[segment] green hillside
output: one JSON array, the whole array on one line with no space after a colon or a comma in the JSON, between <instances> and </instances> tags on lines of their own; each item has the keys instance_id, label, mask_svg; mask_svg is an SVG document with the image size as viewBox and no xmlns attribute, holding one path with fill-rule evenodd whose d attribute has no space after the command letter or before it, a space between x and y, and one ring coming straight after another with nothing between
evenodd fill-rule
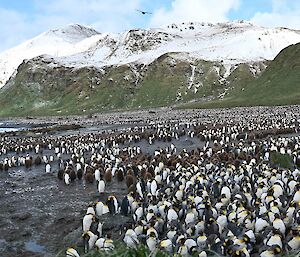
<instances>
[{"instance_id":1,"label":"green hillside","mask_svg":"<svg viewBox=\"0 0 300 257\"><path fill-rule=\"evenodd\" d=\"M85 114L114 110L121 110L176 105L194 100L218 96L229 84L234 85L238 81L252 80L254 75L249 72L249 67L242 65L238 66L235 72L229 76L225 82L221 80L226 72L221 62L196 61L191 62L174 59L171 53L162 56L146 67L126 65L107 67L103 70L92 67L87 67L79 69L65 67L42 58L36 58L23 63L19 66L17 74L0 91L0 116L25 116Z\"/></svg>"},{"instance_id":2,"label":"green hillside","mask_svg":"<svg viewBox=\"0 0 300 257\"><path fill-rule=\"evenodd\" d=\"M219 99L203 103L196 103L184 105L183 108L214 108L225 107L248 106L262 106L283 105L300 104L300 43L292 45L282 50L272 62L268 66L261 76L253 80L246 83L241 82L233 89L227 93L223 99Z\"/></svg>"}]
</instances>

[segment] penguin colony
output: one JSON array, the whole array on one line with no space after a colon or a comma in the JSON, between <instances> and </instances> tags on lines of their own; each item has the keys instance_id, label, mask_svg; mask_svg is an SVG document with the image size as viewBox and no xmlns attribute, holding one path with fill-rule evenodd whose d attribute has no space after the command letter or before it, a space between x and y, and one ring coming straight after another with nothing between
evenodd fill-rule
<instances>
[{"instance_id":1,"label":"penguin colony","mask_svg":"<svg viewBox=\"0 0 300 257\"><path fill-rule=\"evenodd\" d=\"M300 251L300 160L299 113L290 107L284 112L275 108L263 109L249 109L248 113L235 111L223 118L195 114L189 120L173 117L166 122L149 120L144 120L144 124L100 133L66 136L51 136L36 138L1 137L0 171L7 171L11 168L21 166L30 169L37 165L44 165L46 174L57 172L57 177L67 185L76 180L83 180L88 183L94 183L100 199L88 207L82 221L84 253L92 250L107 251L114 249L113 235L103 233L103 215L113 215L117 219L119 215L131 216L131 223L122 226L122 240L129 247L136 247L141 244L146 245L152 253L158 249L181 256L207 256L217 254L224 256L252 256L269 257ZM119 200L109 191L110 183L126 183L129 193ZM283 168L273 165L270 161L273 153L287 155L291 161L291 168ZM200 144L191 150L179 149L174 145L183 138L196 138ZM149 145L159 145L160 141L169 144L166 148L158 148L149 154L139 145L142 141ZM66 249L66 256L79 256L76 246ZM103 193L108 193L109 197L104 197Z\"/></svg>"}]
</instances>

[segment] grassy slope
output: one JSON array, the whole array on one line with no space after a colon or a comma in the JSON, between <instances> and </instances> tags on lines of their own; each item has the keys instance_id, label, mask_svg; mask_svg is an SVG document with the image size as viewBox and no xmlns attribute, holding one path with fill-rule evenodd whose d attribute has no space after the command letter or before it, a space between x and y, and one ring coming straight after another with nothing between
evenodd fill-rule
<instances>
[{"instance_id":1,"label":"grassy slope","mask_svg":"<svg viewBox=\"0 0 300 257\"><path fill-rule=\"evenodd\" d=\"M19 68L17 76L12 80L1 90L0 99L0 116L19 116L84 114L104 111L116 109L131 109L149 107L165 106L176 103L177 93L180 92L182 96L181 101L187 101L216 93L221 86L218 82L219 76L213 66L218 65L210 62L201 61L194 63L197 67L194 80L203 82L197 93L193 93L193 89L187 89L189 79L191 75L191 65L187 62L177 61L175 65L169 65L172 58L167 55L163 55L148 67L142 78L136 86L136 76L129 66L125 65L108 69L103 74L98 70L91 68L83 68L79 70L73 70L62 67L58 67L50 68L41 61L34 61L22 64ZM201 70L203 73L197 72ZM123 79L127 77L130 79Z\"/></svg>"},{"instance_id":2,"label":"grassy slope","mask_svg":"<svg viewBox=\"0 0 300 257\"><path fill-rule=\"evenodd\" d=\"M224 107L247 106L253 106L264 105L268 106L275 105L281 105L300 104L300 43L297 44L290 46L280 52L278 56L274 59L260 77L252 81L248 81L248 83L242 82L231 91L224 99L203 103L197 103L183 106L186 108L215 108Z\"/></svg>"}]
</instances>

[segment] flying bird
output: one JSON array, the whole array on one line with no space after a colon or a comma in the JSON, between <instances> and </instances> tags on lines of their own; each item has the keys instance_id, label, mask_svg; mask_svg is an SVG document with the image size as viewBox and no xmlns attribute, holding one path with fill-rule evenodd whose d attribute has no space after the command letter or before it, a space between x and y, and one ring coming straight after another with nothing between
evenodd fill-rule
<instances>
[{"instance_id":1,"label":"flying bird","mask_svg":"<svg viewBox=\"0 0 300 257\"><path fill-rule=\"evenodd\" d=\"M136 11L137 11L143 14L143 15L148 14L153 14L150 12L144 11L136 9Z\"/></svg>"}]
</instances>

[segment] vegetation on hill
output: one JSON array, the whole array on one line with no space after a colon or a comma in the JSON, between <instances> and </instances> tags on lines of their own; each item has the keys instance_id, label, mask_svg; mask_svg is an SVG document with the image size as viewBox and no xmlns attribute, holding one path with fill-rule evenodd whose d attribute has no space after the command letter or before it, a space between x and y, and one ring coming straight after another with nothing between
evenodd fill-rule
<instances>
[{"instance_id":1,"label":"vegetation on hill","mask_svg":"<svg viewBox=\"0 0 300 257\"><path fill-rule=\"evenodd\" d=\"M220 62L197 61L189 62L176 59L170 54L165 54L146 67L125 65L111 67L103 70L92 67L77 69L56 65L41 58L36 58L22 63L19 67L16 76L12 78L0 92L0 116L22 116L86 114L111 110L137 109L141 108L167 106L209 97L215 97L221 93L229 83L234 85L236 81L254 79L246 65L239 65L227 81L222 82L225 72L224 66Z\"/></svg>"},{"instance_id":2,"label":"vegetation on hill","mask_svg":"<svg viewBox=\"0 0 300 257\"><path fill-rule=\"evenodd\" d=\"M264 63L256 64L258 70L247 64L239 64L226 78L224 66L220 62L196 61L189 62L174 58L175 54L165 54L147 66L125 65L110 67L103 70L92 67L88 67L77 69L54 64L40 57L24 62L19 66L17 74L0 91L0 116L24 116L86 114L114 110L123 110L176 105L180 108L216 108L220 107L288 105L300 103L300 43L282 50L279 54L258 77L256 71L264 69Z\"/></svg>"},{"instance_id":3,"label":"vegetation on hill","mask_svg":"<svg viewBox=\"0 0 300 257\"><path fill-rule=\"evenodd\" d=\"M285 105L300 104L300 43L290 46L281 51L278 55L269 65L263 73L257 78L251 81L242 82L227 93L224 98L206 102L200 102L184 105L183 108L215 108L226 107L249 106L262 106Z\"/></svg>"}]
</instances>

